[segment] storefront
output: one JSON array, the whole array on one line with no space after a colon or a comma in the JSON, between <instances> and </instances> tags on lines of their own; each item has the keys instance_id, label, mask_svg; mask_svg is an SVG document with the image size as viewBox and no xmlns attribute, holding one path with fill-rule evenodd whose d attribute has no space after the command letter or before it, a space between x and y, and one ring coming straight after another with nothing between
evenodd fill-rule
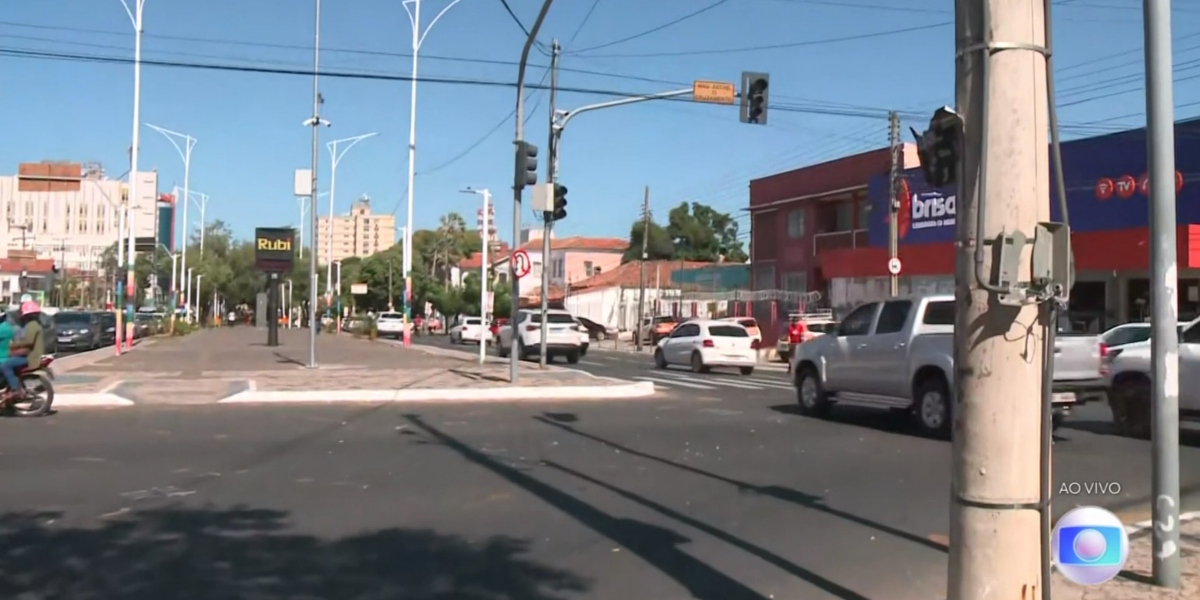
<instances>
[{"instance_id":1,"label":"storefront","mask_svg":"<svg viewBox=\"0 0 1200 600\"><path fill-rule=\"evenodd\" d=\"M1077 329L1096 331L1118 323L1144 318L1149 306L1148 183L1146 176L1146 131L1142 129L1064 143L1062 149L1067 191L1067 205L1077 277L1071 296L1070 319ZM899 217L899 256L903 266L902 289L947 288L953 285L958 200L952 190L937 190L926 185L918 169L904 172ZM1200 316L1200 119L1176 124L1176 175L1172 183L1177 191L1177 253L1180 271L1179 306L1181 320ZM887 287L865 282L887 282L887 251L889 230L888 177L883 175L871 179L868 198L872 207L867 247L836 250L822 256L822 269L831 279L831 299L836 304L862 302L886 293ZM863 292L838 298L837 288L848 288L846 281ZM1062 221L1056 200L1051 199L1051 220Z\"/></svg>"}]
</instances>

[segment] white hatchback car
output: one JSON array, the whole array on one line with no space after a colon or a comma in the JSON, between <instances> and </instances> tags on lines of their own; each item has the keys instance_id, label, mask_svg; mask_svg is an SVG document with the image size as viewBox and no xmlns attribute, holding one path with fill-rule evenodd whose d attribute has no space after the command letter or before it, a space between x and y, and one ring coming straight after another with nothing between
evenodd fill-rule
<instances>
[{"instance_id":1,"label":"white hatchback car","mask_svg":"<svg viewBox=\"0 0 1200 600\"><path fill-rule=\"evenodd\" d=\"M533 310L521 310L514 328L511 323L499 328L496 341L497 354L501 357L507 357L515 353L517 359L524 359L540 355L541 339L541 312ZM547 336L546 345L547 363L559 356L564 356L570 364L578 363L583 352L580 331L582 327L576 324L575 318L568 311L557 309L547 310Z\"/></svg>"},{"instance_id":2,"label":"white hatchback car","mask_svg":"<svg viewBox=\"0 0 1200 600\"><path fill-rule=\"evenodd\" d=\"M661 369L673 364L688 364L694 372L703 373L714 367L737 367L743 375L751 375L757 363L757 355L752 338L747 329L735 322L724 320L697 320L682 322L666 337L659 341L654 353L655 366Z\"/></svg>"},{"instance_id":3,"label":"white hatchback car","mask_svg":"<svg viewBox=\"0 0 1200 600\"><path fill-rule=\"evenodd\" d=\"M486 342L491 341L491 332L483 326L481 317L464 317L460 322L451 327L448 332L451 343L455 344L474 343L478 344L482 340Z\"/></svg>"},{"instance_id":4,"label":"white hatchback car","mask_svg":"<svg viewBox=\"0 0 1200 600\"><path fill-rule=\"evenodd\" d=\"M404 314L397 312L380 312L376 319L376 329L380 337L392 337L396 339L402 338L404 334Z\"/></svg>"}]
</instances>

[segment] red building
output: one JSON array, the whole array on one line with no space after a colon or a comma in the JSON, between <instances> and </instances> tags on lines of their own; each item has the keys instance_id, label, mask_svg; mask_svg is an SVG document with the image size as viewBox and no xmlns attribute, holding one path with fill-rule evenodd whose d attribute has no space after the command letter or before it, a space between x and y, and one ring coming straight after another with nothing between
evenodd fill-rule
<instances>
[{"instance_id":1,"label":"red building","mask_svg":"<svg viewBox=\"0 0 1200 600\"><path fill-rule=\"evenodd\" d=\"M868 197L868 184L872 177L890 172L891 152L884 148L750 181L751 243L752 284L755 290L778 289L789 291L820 291L824 294L830 279L823 263L829 251L867 247L871 206ZM918 166L915 147L905 144L902 155L904 168Z\"/></svg>"},{"instance_id":2,"label":"red building","mask_svg":"<svg viewBox=\"0 0 1200 600\"><path fill-rule=\"evenodd\" d=\"M751 253L756 289L799 287L821 292L827 304L838 309L887 295L889 155L884 149L751 181L752 244ZM1145 129L1141 129L1063 143L1062 152L1077 282L1071 294L1070 318L1077 327L1093 331L1144 317L1150 294L1148 278L1148 191ZM901 293L947 292L953 290L956 191L929 188L920 175L914 147L906 148L901 197L899 255L903 265ZM1200 315L1200 119L1176 124L1176 161L1177 219L1180 317L1185 319ZM1057 200L1051 200L1051 220L1061 220ZM927 209L933 204L940 206L935 215Z\"/></svg>"}]
</instances>

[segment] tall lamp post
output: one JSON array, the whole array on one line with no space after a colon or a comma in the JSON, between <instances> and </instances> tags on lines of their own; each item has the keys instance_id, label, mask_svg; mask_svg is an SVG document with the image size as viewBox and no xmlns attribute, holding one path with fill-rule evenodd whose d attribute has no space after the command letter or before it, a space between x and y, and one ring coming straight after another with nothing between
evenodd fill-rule
<instances>
[{"instance_id":1,"label":"tall lamp post","mask_svg":"<svg viewBox=\"0 0 1200 600\"><path fill-rule=\"evenodd\" d=\"M133 317L136 287L135 258L135 231L134 222L135 212L132 207L139 201L139 169L141 77L143 20L145 0L120 0L135 31L135 40L132 130L130 157L130 188L131 204L127 205L127 230L126 277L124 294L126 323L124 328L126 349L132 349L133 341ZM122 311L117 311L116 354L121 353Z\"/></svg>"},{"instance_id":2,"label":"tall lamp post","mask_svg":"<svg viewBox=\"0 0 1200 600\"><path fill-rule=\"evenodd\" d=\"M341 159L351 148L361 141L379 135L373 132L356 136L330 141L327 145L331 160L329 202L329 233L327 243L328 258L326 294L331 293L333 244L333 226L335 214L336 172ZM339 152L339 144L345 145Z\"/></svg>"},{"instance_id":3,"label":"tall lamp post","mask_svg":"<svg viewBox=\"0 0 1200 600\"><path fill-rule=\"evenodd\" d=\"M407 197L406 227L408 232L414 231L413 214L415 174L415 162L418 60L419 50L426 36L440 18L461 0L453 0L432 19L422 33L420 23L420 12L422 0L404 0L402 4L410 18L412 43L411 48L412 56L410 106L410 125L408 150ZM411 233L406 238L403 250L403 273L405 281L404 308L404 346L409 347L411 343L411 331L409 324L412 319L412 281L411 272L413 263L411 242L412 238Z\"/></svg>"},{"instance_id":4,"label":"tall lamp post","mask_svg":"<svg viewBox=\"0 0 1200 600\"><path fill-rule=\"evenodd\" d=\"M196 138L188 134L181 133L148 123L143 124L165 137L177 151L184 165L182 228L184 257L180 269L181 273L187 271L186 251L188 240L188 200L190 196L190 163L193 149L197 142ZM176 207L179 207L179 195L176 195Z\"/></svg>"},{"instance_id":5,"label":"tall lamp post","mask_svg":"<svg viewBox=\"0 0 1200 600\"><path fill-rule=\"evenodd\" d=\"M490 232L491 226L489 218L491 203L491 195L488 189L475 190L469 187L461 191L465 193L477 194L482 197L483 206L480 233L481 240L480 289L480 321L481 325L479 355L479 361L482 366L486 361L487 334L490 330L488 314L490 308L488 301L491 284L488 274L488 258L490 251ZM498 344L498 339L494 342Z\"/></svg>"}]
</instances>

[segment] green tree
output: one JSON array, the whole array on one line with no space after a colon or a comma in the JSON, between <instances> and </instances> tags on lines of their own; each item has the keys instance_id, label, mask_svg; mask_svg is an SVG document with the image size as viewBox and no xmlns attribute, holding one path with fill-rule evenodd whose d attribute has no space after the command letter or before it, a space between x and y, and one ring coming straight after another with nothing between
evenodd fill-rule
<instances>
[{"instance_id":1,"label":"green tree","mask_svg":"<svg viewBox=\"0 0 1200 600\"><path fill-rule=\"evenodd\" d=\"M649 223L646 252L648 260L663 260L675 258L675 247L670 235L662 226L652 221ZM647 225L640 219L632 224L629 238L631 243L622 258L622 262L629 262L641 259L643 235L647 230Z\"/></svg>"},{"instance_id":2,"label":"green tree","mask_svg":"<svg viewBox=\"0 0 1200 600\"><path fill-rule=\"evenodd\" d=\"M722 213L706 205L695 202L689 204L684 202L671 210L668 216L669 220L666 230L675 245L675 259L699 261L716 261L722 254L728 262L739 263L745 262L748 258L739 236L739 229L737 221L727 213Z\"/></svg>"}]
</instances>

